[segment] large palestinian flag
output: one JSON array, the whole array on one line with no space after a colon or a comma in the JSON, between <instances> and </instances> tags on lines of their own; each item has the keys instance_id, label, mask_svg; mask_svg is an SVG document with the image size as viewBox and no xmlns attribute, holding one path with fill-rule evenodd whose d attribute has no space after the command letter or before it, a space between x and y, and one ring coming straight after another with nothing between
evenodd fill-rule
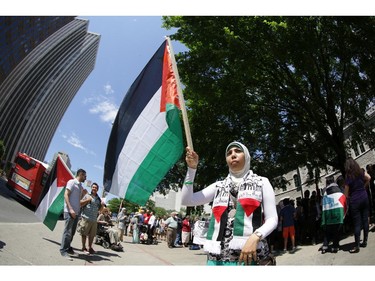
<instances>
[{"instance_id":1,"label":"large palestinian flag","mask_svg":"<svg viewBox=\"0 0 375 281\"><path fill-rule=\"evenodd\" d=\"M40 203L36 209L35 214L49 229L53 231L60 216L63 212L64 206L64 193L66 184L69 180L75 178L71 172L59 155L58 156L55 163L51 170L42 193Z\"/></svg>"},{"instance_id":2,"label":"large palestinian flag","mask_svg":"<svg viewBox=\"0 0 375 281\"><path fill-rule=\"evenodd\" d=\"M181 122L180 117L180 106L178 97L176 76L173 71L170 50L166 39L134 82L126 94L118 112L109 138L104 167L104 187L107 192L139 205L144 205L156 187L171 168L180 158L184 148Z\"/></svg>"}]
</instances>

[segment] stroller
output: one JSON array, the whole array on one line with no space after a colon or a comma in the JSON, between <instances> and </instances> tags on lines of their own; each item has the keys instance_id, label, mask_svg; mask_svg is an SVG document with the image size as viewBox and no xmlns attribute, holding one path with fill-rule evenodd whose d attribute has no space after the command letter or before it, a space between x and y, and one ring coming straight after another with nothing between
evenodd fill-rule
<instances>
[{"instance_id":1,"label":"stroller","mask_svg":"<svg viewBox=\"0 0 375 281\"><path fill-rule=\"evenodd\" d=\"M139 239L140 243L144 244L148 244L148 245L152 244L157 245L158 243L154 234L152 236L149 232L148 234L148 229L147 225L141 225L140 228L140 234Z\"/></svg>"},{"instance_id":2,"label":"stroller","mask_svg":"<svg viewBox=\"0 0 375 281\"><path fill-rule=\"evenodd\" d=\"M147 230L148 230L146 225L141 225L139 229L140 230L139 239L140 243L143 244L148 244L148 237Z\"/></svg>"},{"instance_id":3,"label":"stroller","mask_svg":"<svg viewBox=\"0 0 375 281\"><path fill-rule=\"evenodd\" d=\"M107 231L106 227L105 227L102 225L98 224L96 238L95 236L94 242L95 244L103 246L106 249L110 248L115 251L123 251L123 247L120 245L115 245L115 243L111 244L109 234Z\"/></svg>"}]
</instances>

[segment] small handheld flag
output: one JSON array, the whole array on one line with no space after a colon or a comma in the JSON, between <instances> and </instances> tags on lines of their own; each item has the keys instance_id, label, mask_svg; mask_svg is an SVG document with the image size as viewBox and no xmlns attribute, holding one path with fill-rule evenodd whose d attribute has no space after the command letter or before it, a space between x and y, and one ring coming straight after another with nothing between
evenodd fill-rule
<instances>
[{"instance_id":1,"label":"small handheld flag","mask_svg":"<svg viewBox=\"0 0 375 281\"><path fill-rule=\"evenodd\" d=\"M73 174L71 172L59 155L58 156L55 163L51 170L46 182L44 189L41 195L41 199L39 204L34 214L52 231L53 231L60 216L63 212L64 208L64 197L65 187L68 181L74 178Z\"/></svg>"}]
</instances>

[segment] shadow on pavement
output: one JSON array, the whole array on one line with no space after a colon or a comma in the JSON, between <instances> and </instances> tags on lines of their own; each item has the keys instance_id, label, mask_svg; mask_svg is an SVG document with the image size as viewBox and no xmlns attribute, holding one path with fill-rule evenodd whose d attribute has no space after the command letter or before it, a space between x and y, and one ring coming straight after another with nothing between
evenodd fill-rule
<instances>
[{"instance_id":1,"label":"shadow on pavement","mask_svg":"<svg viewBox=\"0 0 375 281\"><path fill-rule=\"evenodd\" d=\"M350 250L355 246L355 242L350 242L352 243L348 243L341 245L340 246L340 250L344 251L345 252L349 252L349 250Z\"/></svg>"}]
</instances>

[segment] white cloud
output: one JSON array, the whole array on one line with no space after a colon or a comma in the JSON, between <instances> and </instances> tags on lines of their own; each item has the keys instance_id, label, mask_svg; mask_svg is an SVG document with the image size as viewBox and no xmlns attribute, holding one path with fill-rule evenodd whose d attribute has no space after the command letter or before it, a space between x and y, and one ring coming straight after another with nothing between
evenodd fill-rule
<instances>
[{"instance_id":1,"label":"white cloud","mask_svg":"<svg viewBox=\"0 0 375 281\"><path fill-rule=\"evenodd\" d=\"M92 96L84 100L83 103L90 106L89 111L90 113L99 115L99 117L103 122L111 124L113 123L119 108L113 100L113 95L114 91L111 85L108 82L103 88L105 93L101 95Z\"/></svg>"},{"instance_id":2,"label":"white cloud","mask_svg":"<svg viewBox=\"0 0 375 281\"><path fill-rule=\"evenodd\" d=\"M116 116L118 109L118 107L113 103L108 100L103 100L99 102L93 105L94 106L89 109L89 112L95 114L99 114L100 119L105 122L112 123L114 120Z\"/></svg>"},{"instance_id":3,"label":"white cloud","mask_svg":"<svg viewBox=\"0 0 375 281\"><path fill-rule=\"evenodd\" d=\"M113 90L111 85L107 83L104 87L104 90L107 95L113 94L114 92L114 90Z\"/></svg>"},{"instance_id":4,"label":"white cloud","mask_svg":"<svg viewBox=\"0 0 375 281\"><path fill-rule=\"evenodd\" d=\"M94 165L94 168L96 168L100 170L104 170L104 167L99 165Z\"/></svg>"},{"instance_id":5,"label":"white cloud","mask_svg":"<svg viewBox=\"0 0 375 281\"><path fill-rule=\"evenodd\" d=\"M71 136L64 135L66 134L62 135L62 136L67 142L68 143L73 146L84 151L85 153L93 155L96 155L96 153L92 151L85 147L79 137L73 132L69 135Z\"/></svg>"}]
</instances>

